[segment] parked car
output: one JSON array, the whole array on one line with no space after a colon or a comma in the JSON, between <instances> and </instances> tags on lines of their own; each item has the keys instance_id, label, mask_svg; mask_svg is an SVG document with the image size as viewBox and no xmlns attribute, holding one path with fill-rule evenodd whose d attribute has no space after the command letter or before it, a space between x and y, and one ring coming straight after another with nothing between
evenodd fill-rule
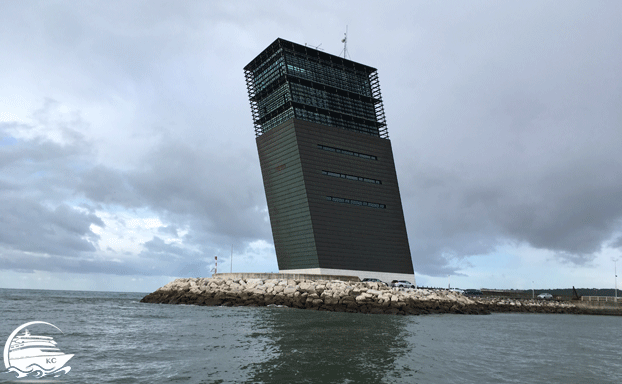
<instances>
[{"instance_id":1,"label":"parked car","mask_svg":"<svg viewBox=\"0 0 622 384\"><path fill-rule=\"evenodd\" d=\"M450 288L450 291L461 294L464 294L464 290L456 288L452 288L451 290Z\"/></svg>"},{"instance_id":2,"label":"parked car","mask_svg":"<svg viewBox=\"0 0 622 384\"><path fill-rule=\"evenodd\" d=\"M474 296L472 297L482 296L483 294L481 290L477 289L465 289L464 291L464 295L467 296Z\"/></svg>"},{"instance_id":3,"label":"parked car","mask_svg":"<svg viewBox=\"0 0 622 384\"><path fill-rule=\"evenodd\" d=\"M400 288L416 288L416 286L409 282L405 280L393 280L390 285L390 286Z\"/></svg>"},{"instance_id":4,"label":"parked car","mask_svg":"<svg viewBox=\"0 0 622 384\"><path fill-rule=\"evenodd\" d=\"M549 300L553 299L553 295L552 295L549 293L542 293L537 296L538 299Z\"/></svg>"},{"instance_id":5,"label":"parked car","mask_svg":"<svg viewBox=\"0 0 622 384\"><path fill-rule=\"evenodd\" d=\"M365 278L360 281L365 282L375 282L383 284L386 286L388 284L377 278Z\"/></svg>"}]
</instances>

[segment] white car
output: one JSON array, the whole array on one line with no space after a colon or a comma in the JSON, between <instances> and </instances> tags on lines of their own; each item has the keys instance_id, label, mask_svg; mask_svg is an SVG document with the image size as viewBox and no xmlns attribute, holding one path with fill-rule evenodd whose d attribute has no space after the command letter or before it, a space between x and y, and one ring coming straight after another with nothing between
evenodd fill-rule
<instances>
[{"instance_id":1,"label":"white car","mask_svg":"<svg viewBox=\"0 0 622 384\"><path fill-rule=\"evenodd\" d=\"M395 280L391 282L391 286L399 288L417 288L413 284L407 281L403 280Z\"/></svg>"},{"instance_id":2,"label":"white car","mask_svg":"<svg viewBox=\"0 0 622 384\"><path fill-rule=\"evenodd\" d=\"M464 290L456 288L452 288L454 289L450 289L450 291L460 294L464 294Z\"/></svg>"},{"instance_id":3,"label":"white car","mask_svg":"<svg viewBox=\"0 0 622 384\"><path fill-rule=\"evenodd\" d=\"M537 296L538 299L549 300L553 299L553 296L549 293L542 293Z\"/></svg>"},{"instance_id":4,"label":"white car","mask_svg":"<svg viewBox=\"0 0 622 384\"><path fill-rule=\"evenodd\" d=\"M387 286L387 284L379 279L375 278L365 278L360 281L365 282L376 282L381 284L385 286Z\"/></svg>"}]
</instances>

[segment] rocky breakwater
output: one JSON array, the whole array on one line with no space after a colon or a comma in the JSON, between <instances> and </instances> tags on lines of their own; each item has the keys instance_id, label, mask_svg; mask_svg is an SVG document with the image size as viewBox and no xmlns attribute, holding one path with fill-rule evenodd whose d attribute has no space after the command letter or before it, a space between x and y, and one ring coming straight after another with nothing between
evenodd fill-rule
<instances>
[{"instance_id":1,"label":"rocky breakwater","mask_svg":"<svg viewBox=\"0 0 622 384\"><path fill-rule=\"evenodd\" d=\"M568 313L577 314L584 312L574 304L570 302L556 301L531 300L504 298L495 297L493 298L478 298L477 302L487 308L492 312L520 312L543 313Z\"/></svg>"},{"instance_id":2,"label":"rocky breakwater","mask_svg":"<svg viewBox=\"0 0 622 384\"><path fill-rule=\"evenodd\" d=\"M443 290L414 289L408 290L388 287L380 283L360 282L347 282L330 280L239 279L202 278L183 278L174 281L145 296L141 301L147 303L201 305L212 306L284 306L296 308L316 310L359 313L412 315L442 313L473 314L487 314L493 312L537 312L560 313L580 313L574 305L565 303L534 301L523 302L519 300L499 299L473 299L454 292Z\"/></svg>"}]
</instances>

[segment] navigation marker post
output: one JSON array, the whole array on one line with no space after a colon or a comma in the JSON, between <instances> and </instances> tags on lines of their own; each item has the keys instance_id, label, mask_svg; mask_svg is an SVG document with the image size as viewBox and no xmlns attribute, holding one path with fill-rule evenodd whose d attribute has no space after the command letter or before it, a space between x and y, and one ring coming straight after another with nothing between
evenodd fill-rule
<instances>
[{"instance_id":1,"label":"navigation marker post","mask_svg":"<svg viewBox=\"0 0 622 384\"><path fill-rule=\"evenodd\" d=\"M535 288L534 290L535 281L532 281L532 299L535 299Z\"/></svg>"},{"instance_id":2,"label":"navigation marker post","mask_svg":"<svg viewBox=\"0 0 622 384\"><path fill-rule=\"evenodd\" d=\"M210 272L213 272L213 274L217 274L217 256L215 256L215 267L210 270Z\"/></svg>"}]
</instances>

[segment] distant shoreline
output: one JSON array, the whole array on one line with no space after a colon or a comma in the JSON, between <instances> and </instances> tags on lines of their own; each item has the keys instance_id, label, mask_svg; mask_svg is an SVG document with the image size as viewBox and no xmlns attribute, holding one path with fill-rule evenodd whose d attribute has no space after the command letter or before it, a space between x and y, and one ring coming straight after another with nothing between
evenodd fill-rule
<instances>
[{"instance_id":1,"label":"distant shoreline","mask_svg":"<svg viewBox=\"0 0 622 384\"><path fill-rule=\"evenodd\" d=\"M531 313L552 313L606 315L622 315L621 308L592 306L581 302L532 300L493 297L471 298L452 291L425 289L412 289L408 290L387 287L382 283L329 280L314 280L241 278L237 277L225 278L188 278L176 279L144 297L140 302L147 303L216 306L284 306L302 309L341 312L379 314L414 315L452 313L457 314L482 314L516 312Z\"/></svg>"}]
</instances>

